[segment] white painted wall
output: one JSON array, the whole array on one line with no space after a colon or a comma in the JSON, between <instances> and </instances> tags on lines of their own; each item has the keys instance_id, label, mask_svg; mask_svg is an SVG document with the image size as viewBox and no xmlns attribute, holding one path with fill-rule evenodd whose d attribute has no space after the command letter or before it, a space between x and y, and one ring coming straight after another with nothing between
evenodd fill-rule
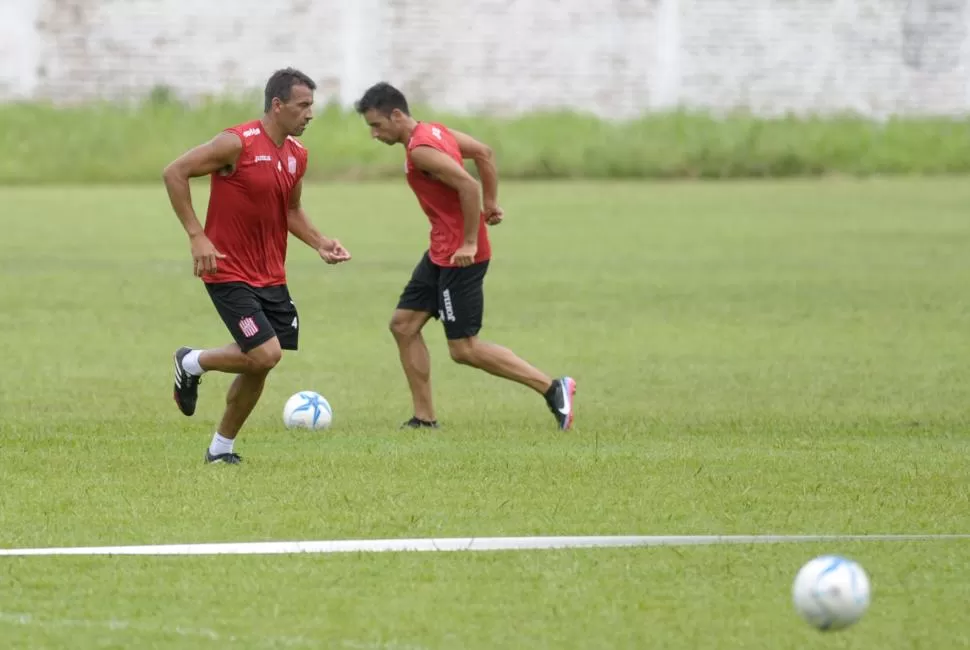
<instances>
[{"instance_id":1,"label":"white painted wall","mask_svg":"<svg viewBox=\"0 0 970 650\"><path fill-rule=\"evenodd\" d=\"M0 99L26 99L35 95L38 77L36 72L41 66L41 34L34 26L37 19L41 4L40 0L0 0Z\"/></svg>"},{"instance_id":2,"label":"white painted wall","mask_svg":"<svg viewBox=\"0 0 970 650\"><path fill-rule=\"evenodd\" d=\"M185 98L259 88L272 69L290 64L302 68L319 82L323 96L336 98L347 106L370 83L384 78L442 109L517 112L539 107L569 107L617 117L677 106L722 110L747 107L759 113L857 111L876 116L898 113L956 114L970 108L970 0L273 0L0 0L0 100L40 97L62 102L139 96L157 85L168 85Z\"/></svg>"}]
</instances>

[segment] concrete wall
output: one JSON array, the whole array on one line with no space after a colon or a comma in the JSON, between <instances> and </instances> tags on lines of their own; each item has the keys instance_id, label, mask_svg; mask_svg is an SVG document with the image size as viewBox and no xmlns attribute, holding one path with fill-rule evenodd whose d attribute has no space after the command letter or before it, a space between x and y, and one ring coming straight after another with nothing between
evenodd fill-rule
<instances>
[{"instance_id":1,"label":"concrete wall","mask_svg":"<svg viewBox=\"0 0 970 650\"><path fill-rule=\"evenodd\" d=\"M970 109L970 0L557 0L45 0L0 0L0 100L47 97L59 102L139 96L162 84L184 97L259 89L272 69L290 64L302 68L319 81L323 95L349 104L362 89L378 79L390 80L411 95L444 109L516 112L539 107L570 107L616 117L677 106L719 109L746 107L760 113L856 111L880 117L894 113L954 114Z\"/></svg>"}]
</instances>

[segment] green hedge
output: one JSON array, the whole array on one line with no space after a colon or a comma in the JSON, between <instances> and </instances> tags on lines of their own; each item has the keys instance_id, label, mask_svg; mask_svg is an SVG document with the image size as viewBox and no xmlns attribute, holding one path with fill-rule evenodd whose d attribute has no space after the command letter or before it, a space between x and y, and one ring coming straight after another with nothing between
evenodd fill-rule
<instances>
[{"instance_id":1,"label":"green hedge","mask_svg":"<svg viewBox=\"0 0 970 650\"><path fill-rule=\"evenodd\" d=\"M585 115L563 112L534 114L517 118L450 116L421 112L417 117L436 119L480 137L495 148L504 178L721 178L839 174L936 174L970 172L970 119L916 118L876 123L855 117L759 119L741 114L720 118L685 112L649 115L633 121L609 122ZM163 165L189 147L211 137L223 127L259 116L259 101L214 102L191 108L163 98L130 107L103 105L62 108L39 104L0 104L0 184L83 182L158 182ZM366 127L356 114L331 106L323 108L303 137L312 153L308 179L359 179L401 175L402 151L370 140Z\"/></svg>"}]
</instances>

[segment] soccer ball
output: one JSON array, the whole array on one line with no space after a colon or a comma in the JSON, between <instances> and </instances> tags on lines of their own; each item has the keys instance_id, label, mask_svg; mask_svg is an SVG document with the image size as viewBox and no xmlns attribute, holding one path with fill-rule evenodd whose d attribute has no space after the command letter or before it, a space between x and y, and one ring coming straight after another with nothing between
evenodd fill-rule
<instances>
[{"instance_id":1,"label":"soccer ball","mask_svg":"<svg viewBox=\"0 0 970 650\"><path fill-rule=\"evenodd\" d=\"M332 408L326 399L318 393L313 391L302 391L292 395L286 402L283 409L283 422L287 429L302 428L314 430L325 429L331 425L332 419Z\"/></svg>"},{"instance_id":2,"label":"soccer ball","mask_svg":"<svg viewBox=\"0 0 970 650\"><path fill-rule=\"evenodd\" d=\"M811 560L801 567L793 583L792 594L795 608L801 617L819 630L828 631L844 629L856 623L867 610L870 602L870 584L867 574L858 563L840 556L824 555Z\"/></svg>"}]
</instances>

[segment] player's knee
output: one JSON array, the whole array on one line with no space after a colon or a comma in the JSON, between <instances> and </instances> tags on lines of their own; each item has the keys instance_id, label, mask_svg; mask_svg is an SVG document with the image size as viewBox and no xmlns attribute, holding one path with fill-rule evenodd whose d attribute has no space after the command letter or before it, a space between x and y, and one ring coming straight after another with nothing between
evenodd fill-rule
<instances>
[{"instance_id":1,"label":"player's knee","mask_svg":"<svg viewBox=\"0 0 970 650\"><path fill-rule=\"evenodd\" d=\"M459 364L475 366L477 361L476 351L473 339L468 338L448 340L448 344L450 355L453 361Z\"/></svg>"},{"instance_id":2,"label":"player's knee","mask_svg":"<svg viewBox=\"0 0 970 650\"><path fill-rule=\"evenodd\" d=\"M282 358L282 351L278 351L262 357L254 362L254 371L262 373L267 373L278 365Z\"/></svg>"},{"instance_id":3,"label":"player's knee","mask_svg":"<svg viewBox=\"0 0 970 650\"><path fill-rule=\"evenodd\" d=\"M278 342L274 339L266 343L251 351L248 355L250 363L250 369L252 373L266 373L273 369L282 359L282 350Z\"/></svg>"},{"instance_id":4,"label":"player's knee","mask_svg":"<svg viewBox=\"0 0 970 650\"><path fill-rule=\"evenodd\" d=\"M407 319L395 314L389 322L389 329L396 340L406 339L417 335L420 330L414 323Z\"/></svg>"},{"instance_id":5,"label":"player's knee","mask_svg":"<svg viewBox=\"0 0 970 650\"><path fill-rule=\"evenodd\" d=\"M392 317L388 324L388 328L395 339L400 339L406 337L406 324L396 318Z\"/></svg>"}]
</instances>

